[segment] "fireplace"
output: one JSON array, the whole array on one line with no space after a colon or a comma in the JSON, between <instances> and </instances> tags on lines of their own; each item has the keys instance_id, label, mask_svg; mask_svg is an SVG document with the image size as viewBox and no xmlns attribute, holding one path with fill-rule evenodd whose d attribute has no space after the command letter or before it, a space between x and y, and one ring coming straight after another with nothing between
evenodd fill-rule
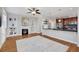
<instances>
[{"instance_id":1,"label":"fireplace","mask_svg":"<svg viewBox=\"0 0 79 59\"><path fill-rule=\"evenodd\" d=\"M28 29L22 29L22 35L27 35L28 33Z\"/></svg>"}]
</instances>

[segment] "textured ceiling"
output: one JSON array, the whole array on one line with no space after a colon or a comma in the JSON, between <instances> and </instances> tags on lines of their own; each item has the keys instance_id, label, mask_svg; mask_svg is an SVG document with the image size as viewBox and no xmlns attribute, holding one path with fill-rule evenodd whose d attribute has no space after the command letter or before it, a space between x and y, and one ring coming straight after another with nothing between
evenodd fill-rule
<instances>
[{"instance_id":1,"label":"textured ceiling","mask_svg":"<svg viewBox=\"0 0 79 59\"><path fill-rule=\"evenodd\" d=\"M42 17L47 18L53 18L66 17L70 17L77 16L77 8L75 7L37 7L35 8L40 9L41 15ZM24 7L7 7L5 8L8 13L11 13L19 15L29 15L27 12L28 12L27 6L26 8ZM30 15L31 16L31 13Z\"/></svg>"}]
</instances>

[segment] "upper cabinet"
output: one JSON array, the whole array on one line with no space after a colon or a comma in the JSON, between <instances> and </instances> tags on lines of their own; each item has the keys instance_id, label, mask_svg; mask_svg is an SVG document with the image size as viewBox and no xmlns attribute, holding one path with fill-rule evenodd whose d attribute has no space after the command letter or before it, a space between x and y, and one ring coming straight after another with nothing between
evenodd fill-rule
<instances>
[{"instance_id":1,"label":"upper cabinet","mask_svg":"<svg viewBox=\"0 0 79 59\"><path fill-rule=\"evenodd\" d=\"M78 20L77 17L69 17L71 18L66 18L58 19L56 20L57 28L58 29L66 30L69 31L73 31L77 32L77 28L78 24L77 25Z\"/></svg>"},{"instance_id":2,"label":"upper cabinet","mask_svg":"<svg viewBox=\"0 0 79 59\"><path fill-rule=\"evenodd\" d=\"M73 17L69 18L65 18L64 21L64 25L77 25L77 17Z\"/></svg>"}]
</instances>

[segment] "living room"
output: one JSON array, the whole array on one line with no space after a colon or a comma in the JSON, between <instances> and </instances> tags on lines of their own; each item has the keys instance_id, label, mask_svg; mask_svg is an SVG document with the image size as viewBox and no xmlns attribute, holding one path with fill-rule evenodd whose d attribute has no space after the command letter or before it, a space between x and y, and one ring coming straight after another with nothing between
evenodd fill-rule
<instances>
[{"instance_id":1,"label":"living room","mask_svg":"<svg viewBox=\"0 0 79 59\"><path fill-rule=\"evenodd\" d=\"M9 44L11 43L6 43L6 46L5 43L7 40L7 39L12 40L10 39L15 40L13 39L17 37L18 38L17 40L28 37L35 35L36 36L40 35L41 36L53 39L57 39L58 40L53 40L57 42L63 41L61 42L66 42L61 44L69 46L68 48L60 48L60 52L65 50L62 49L67 49L64 51L68 51L69 48L70 50L71 48L71 51L79 51L78 45L79 47L78 32L79 34L78 27L79 29L78 24L79 24L78 21L78 8L76 7L1 7L0 10L1 19L0 22L1 26L0 24L0 34L1 32L0 39L0 43L1 51L11 51L13 50L9 50L7 49L8 45L7 44L11 45ZM72 50L71 47L71 46L74 47L75 45L75 49L72 48ZM21 50L17 50L19 51L23 51L22 48ZM36 49L33 51L37 50L35 51L39 51L38 49L36 50ZM7 47L5 48L5 50L3 46ZM19 44L17 46L21 44L19 42ZM14 48L15 47L11 48L14 49ZM50 49L49 51L51 51Z\"/></svg>"}]
</instances>

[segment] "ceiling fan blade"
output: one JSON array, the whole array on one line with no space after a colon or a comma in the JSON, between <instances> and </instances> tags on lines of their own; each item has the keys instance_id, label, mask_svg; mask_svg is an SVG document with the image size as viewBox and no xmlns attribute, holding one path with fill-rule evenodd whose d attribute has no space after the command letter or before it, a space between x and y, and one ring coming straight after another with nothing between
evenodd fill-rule
<instances>
[{"instance_id":1,"label":"ceiling fan blade","mask_svg":"<svg viewBox=\"0 0 79 59\"><path fill-rule=\"evenodd\" d=\"M26 13L30 13L32 12L28 12Z\"/></svg>"},{"instance_id":2,"label":"ceiling fan blade","mask_svg":"<svg viewBox=\"0 0 79 59\"><path fill-rule=\"evenodd\" d=\"M42 14L40 12L36 12L38 14Z\"/></svg>"},{"instance_id":3,"label":"ceiling fan blade","mask_svg":"<svg viewBox=\"0 0 79 59\"><path fill-rule=\"evenodd\" d=\"M33 11L32 10L28 8L29 11Z\"/></svg>"},{"instance_id":4,"label":"ceiling fan blade","mask_svg":"<svg viewBox=\"0 0 79 59\"><path fill-rule=\"evenodd\" d=\"M39 11L39 9L35 10L38 11Z\"/></svg>"}]
</instances>

